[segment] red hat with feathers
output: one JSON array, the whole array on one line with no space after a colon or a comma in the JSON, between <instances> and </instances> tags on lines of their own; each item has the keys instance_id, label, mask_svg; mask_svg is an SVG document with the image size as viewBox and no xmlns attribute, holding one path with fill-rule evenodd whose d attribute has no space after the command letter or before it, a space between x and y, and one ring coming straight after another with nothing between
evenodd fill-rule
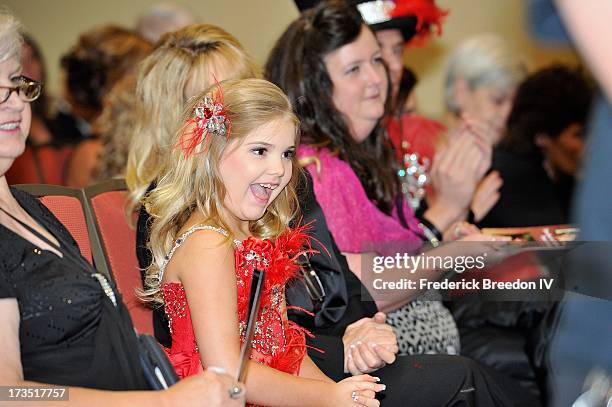
<instances>
[{"instance_id":1,"label":"red hat with feathers","mask_svg":"<svg viewBox=\"0 0 612 407\"><path fill-rule=\"evenodd\" d=\"M390 29L396 29L400 30L405 41L410 45L422 46L434 31L439 36L442 32L442 25L444 18L448 15L448 11L442 10L436 6L434 0L348 0L355 5L360 12L364 21L375 31ZM318 4L320 0L294 0L301 12Z\"/></svg>"}]
</instances>

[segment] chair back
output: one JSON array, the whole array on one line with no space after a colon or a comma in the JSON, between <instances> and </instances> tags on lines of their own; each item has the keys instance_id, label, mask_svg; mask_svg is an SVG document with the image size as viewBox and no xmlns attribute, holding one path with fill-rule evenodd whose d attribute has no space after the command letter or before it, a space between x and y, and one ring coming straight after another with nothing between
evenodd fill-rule
<instances>
[{"instance_id":1,"label":"chair back","mask_svg":"<svg viewBox=\"0 0 612 407\"><path fill-rule=\"evenodd\" d=\"M90 231L86 219L85 208L85 198L82 190L78 189L53 185L39 184L23 184L14 186L37 197L58 219L67 229L76 241L82 254L89 262L93 264L92 248L90 238Z\"/></svg>"},{"instance_id":2,"label":"chair back","mask_svg":"<svg viewBox=\"0 0 612 407\"><path fill-rule=\"evenodd\" d=\"M65 185L66 165L74 147L70 146L59 147L48 145L37 147L27 146L23 153L15 160L6 174L7 181L10 185L17 184L42 184Z\"/></svg>"},{"instance_id":3,"label":"chair back","mask_svg":"<svg viewBox=\"0 0 612 407\"><path fill-rule=\"evenodd\" d=\"M139 333L153 334L151 309L145 306L136 294L136 290L143 287L136 254L136 231L128 222L125 215L125 208L127 192L124 180L115 179L97 184L84 189L85 194L91 214L91 219L96 231L95 245L99 245L100 251L94 250L94 260L96 265L112 275L114 279L132 318L133 323Z\"/></svg>"}]
</instances>

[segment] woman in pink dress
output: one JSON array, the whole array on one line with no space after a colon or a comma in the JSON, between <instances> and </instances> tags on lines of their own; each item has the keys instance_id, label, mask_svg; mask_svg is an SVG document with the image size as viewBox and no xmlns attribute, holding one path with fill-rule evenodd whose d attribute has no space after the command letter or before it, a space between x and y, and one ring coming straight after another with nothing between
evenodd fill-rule
<instances>
[{"instance_id":1,"label":"woman in pink dress","mask_svg":"<svg viewBox=\"0 0 612 407\"><path fill-rule=\"evenodd\" d=\"M275 45L266 64L266 77L281 87L296 104L304 142L297 151L300 161L311 174L314 192L336 244L347 260L351 271L361 279L377 301L379 310L389 312L387 322L395 328L401 354L458 354L460 350L458 331L452 316L439 300L440 296L434 291L423 292L419 285L422 279L432 281L442 278L446 271L439 267L423 267L410 273L400 266L385 268L391 279L404 278L413 282L411 286L401 290L380 290L373 286L372 264L376 258L423 252L422 241L429 240L434 249L428 252L427 256L477 256L490 249L486 244L461 244L438 246L443 237L447 240L462 238L487 242L495 238L481 234L474 226L459 221L464 218L478 179L482 176L482 153L471 133L464 132L456 135L454 146L437 155L432 173L438 193L425 212L417 217L403 198L397 175L397 164L383 124L390 86L381 48L373 32L364 22L357 8L344 2L326 1L305 12L287 28Z\"/></svg>"}]
</instances>

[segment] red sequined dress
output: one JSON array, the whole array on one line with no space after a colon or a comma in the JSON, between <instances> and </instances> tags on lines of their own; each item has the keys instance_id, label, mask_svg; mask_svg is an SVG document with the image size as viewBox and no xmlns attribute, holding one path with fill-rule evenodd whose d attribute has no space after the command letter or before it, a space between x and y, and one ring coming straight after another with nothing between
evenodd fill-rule
<instances>
[{"instance_id":1,"label":"red sequined dress","mask_svg":"<svg viewBox=\"0 0 612 407\"><path fill-rule=\"evenodd\" d=\"M301 229L289 230L278 237L275 243L251 237L242 241L234 241L235 253L235 268L237 284L237 305L239 321L237 328L239 332L241 345L244 341L250 288L254 269L264 270L266 274L258 318L255 328L250 359L287 373L297 375L306 350L305 339L305 330L286 318L285 285L288 279L295 276L299 268L294 258L299 254L306 240L306 236ZM165 349L178 375L182 378L199 373L203 370L184 289L181 283L162 283L161 288L172 337L172 348ZM195 225L177 239L173 248L167 256L161 270L162 275L166 265L178 247L193 233L199 230L213 230L227 236L227 232L222 229L205 225Z\"/></svg>"}]
</instances>

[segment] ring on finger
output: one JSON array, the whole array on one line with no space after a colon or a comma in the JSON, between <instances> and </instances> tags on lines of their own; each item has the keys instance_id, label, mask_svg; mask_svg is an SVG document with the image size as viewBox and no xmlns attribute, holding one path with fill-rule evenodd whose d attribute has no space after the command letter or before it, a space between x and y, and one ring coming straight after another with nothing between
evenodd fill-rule
<instances>
[{"instance_id":1,"label":"ring on finger","mask_svg":"<svg viewBox=\"0 0 612 407\"><path fill-rule=\"evenodd\" d=\"M231 399L235 399L239 398L242 393L242 389L239 385L235 384L228 390L229 396Z\"/></svg>"},{"instance_id":2,"label":"ring on finger","mask_svg":"<svg viewBox=\"0 0 612 407\"><path fill-rule=\"evenodd\" d=\"M358 401L359 398L356 391L353 391L351 395L351 397L354 402Z\"/></svg>"},{"instance_id":3,"label":"ring on finger","mask_svg":"<svg viewBox=\"0 0 612 407\"><path fill-rule=\"evenodd\" d=\"M453 234L455 238L459 238L460 236L460 230L461 226L460 224L456 224L454 228Z\"/></svg>"}]
</instances>

